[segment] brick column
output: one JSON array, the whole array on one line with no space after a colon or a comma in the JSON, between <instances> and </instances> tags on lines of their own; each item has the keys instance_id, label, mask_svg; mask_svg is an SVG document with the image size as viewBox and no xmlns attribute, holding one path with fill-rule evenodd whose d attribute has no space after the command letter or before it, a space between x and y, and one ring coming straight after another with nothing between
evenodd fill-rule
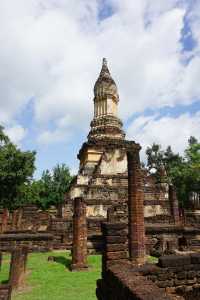
<instances>
[{"instance_id":1,"label":"brick column","mask_svg":"<svg viewBox=\"0 0 200 300\"><path fill-rule=\"evenodd\" d=\"M102 223L103 246L102 261L102 273L106 272L108 267L118 262L123 262L128 260L128 256L127 233L127 224L125 223L112 223L108 222L106 223Z\"/></svg>"},{"instance_id":2,"label":"brick column","mask_svg":"<svg viewBox=\"0 0 200 300\"><path fill-rule=\"evenodd\" d=\"M72 257L72 261L71 270L74 271L78 270L76 271L87 269L87 226L86 209L86 205L83 199L84 198L78 198L74 199L74 205L73 226L73 240Z\"/></svg>"},{"instance_id":3,"label":"brick column","mask_svg":"<svg viewBox=\"0 0 200 300\"><path fill-rule=\"evenodd\" d=\"M26 268L28 252L28 248L26 247L20 247L18 248L13 250L12 252L10 268L10 273L9 277L10 283L13 289L16 289L24 285Z\"/></svg>"},{"instance_id":4,"label":"brick column","mask_svg":"<svg viewBox=\"0 0 200 300\"><path fill-rule=\"evenodd\" d=\"M145 261L145 238L144 215L144 195L142 177L140 166L139 150L135 149L137 150L128 152L127 154L128 160L128 198L129 220L129 250L130 260L137 264L143 264Z\"/></svg>"},{"instance_id":5,"label":"brick column","mask_svg":"<svg viewBox=\"0 0 200 300\"><path fill-rule=\"evenodd\" d=\"M1 270L3 257L3 254L4 253L0 252L0 272Z\"/></svg>"},{"instance_id":6,"label":"brick column","mask_svg":"<svg viewBox=\"0 0 200 300\"><path fill-rule=\"evenodd\" d=\"M9 212L7 208L4 208L3 210L2 217L1 232L2 233L6 231L8 226Z\"/></svg>"},{"instance_id":7,"label":"brick column","mask_svg":"<svg viewBox=\"0 0 200 300\"><path fill-rule=\"evenodd\" d=\"M181 223L180 222L179 209L179 205L177 197L176 189L174 185L169 185L169 199L171 206L171 211L174 219L174 223L177 224Z\"/></svg>"},{"instance_id":8,"label":"brick column","mask_svg":"<svg viewBox=\"0 0 200 300\"><path fill-rule=\"evenodd\" d=\"M16 230L17 220L18 210L14 210L12 214L12 223L11 224L12 230Z\"/></svg>"}]
</instances>

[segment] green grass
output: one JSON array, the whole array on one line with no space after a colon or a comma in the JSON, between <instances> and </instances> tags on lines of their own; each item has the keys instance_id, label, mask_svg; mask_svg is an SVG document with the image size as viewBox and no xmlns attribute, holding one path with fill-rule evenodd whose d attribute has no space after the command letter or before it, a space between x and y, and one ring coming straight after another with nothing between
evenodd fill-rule
<instances>
[{"instance_id":1,"label":"green grass","mask_svg":"<svg viewBox=\"0 0 200 300\"><path fill-rule=\"evenodd\" d=\"M77 272L70 272L66 265L69 265L71 258L67 252L55 252L53 253L40 253L30 254L28 260L28 274L26 282L26 287L21 291L13 294L12 300L64 300L96 300L95 292L96 286L96 280L101 277L101 256L93 255L94 256L89 256L88 261L91 267L89 271ZM8 256L5 256L2 271L0 274L0 280L5 281L8 277L8 269L9 261ZM47 259L50 254L57 258L57 262L48 262Z\"/></svg>"},{"instance_id":2,"label":"green grass","mask_svg":"<svg viewBox=\"0 0 200 300\"><path fill-rule=\"evenodd\" d=\"M158 258L157 257L149 256L148 255L147 260L150 264L151 263L155 264L158 263Z\"/></svg>"}]
</instances>

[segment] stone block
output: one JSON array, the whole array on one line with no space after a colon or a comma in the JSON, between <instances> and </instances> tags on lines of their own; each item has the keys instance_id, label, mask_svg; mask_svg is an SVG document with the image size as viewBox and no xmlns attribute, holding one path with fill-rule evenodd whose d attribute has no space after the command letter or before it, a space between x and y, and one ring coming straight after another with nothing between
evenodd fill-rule
<instances>
[{"instance_id":1,"label":"stone block","mask_svg":"<svg viewBox=\"0 0 200 300\"><path fill-rule=\"evenodd\" d=\"M159 288L173 287L174 283L174 281L172 280L166 280L162 281L157 281L156 283Z\"/></svg>"},{"instance_id":2,"label":"stone block","mask_svg":"<svg viewBox=\"0 0 200 300\"><path fill-rule=\"evenodd\" d=\"M158 276L157 275L159 281L162 281L170 279L174 277L173 274L174 273L170 273L166 272L164 273L159 273Z\"/></svg>"},{"instance_id":3,"label":"stone block","mask_svg":"<svg viewBox=\"0 0 200 300\"><path fill-rule=\"evenodd\" d=\"M127 245L125 244L107 244L106 247L106 251L111 252L122 251L128 249Z\"/></svg>"},{"instance_id":4,"label":"stone block","mask_svg":"<svg viewBox=\"0 0 200 300\"><path fill-rule=\"evenodd\" d=\"M197 271L196 274L197 277L200 277L200 271Z\"/></svg>"},{"instance_id":5,"label":"stone block","mask_svg":"<svg viewBox=\"0 0 200 300\"><path fill-rule=\"evenodd\" d=\"M186 284L186 280L182 280L176 279L174 281L174 285L177 286L184 286Z\"/></svg>"},{"instance_id":6,"label":"stone block","mask_svg":"<svg viewBox=\"0 0 200 300\"><path fill-rule=\"evenodd\" d=\"M167 255L159 258L158 266L159 265L161 267L174 267L187 265L191 264L191 261L190 256L183 256L171 255Z\"/></svg>"},{"instance_id":7,"label":"stone block","mask_svg":"<svg viewBox=\"0 0 200 300\"><path fill-rule=\"evenodd\" d=\"M186 282L187 285L192 285L196 283L197 281L197 279L195 278L191 279L187 279Z\"/></svg>"},{"instance_id":8,"label":"stone block","mask_svg":"<svg viewBox=\"0 0 200 300\"><path fill-rule=\"evenodd\" d=\"M106 242L112 244L117 244L126 243L127 239L126 237L118 236L106 236Z\"/></svg>"},{"instance_id":9,"label":"stone block","mask_svg":"<svg viewBox=\"0 0 200 300\"><path fill-rule=\"evenodd\" d=\"M166 292L169 294L175 294L176 292L176 291L175 287L166 287Z\"/></svg>"},{"instance_id":10,"label":"stone block","mask_svg":"<svg viewBox=\"0 0 200 300\"><path fill-rule=\"evenodd\" d=\"M150 279L152 282L156 282L158 279L159 278L155 275L150 275L147 277L149 281Z\"/></svg>"},{"instance_id":11,"label":"stone block","mask_svg":"<svg viewBox=\"0 0 200 300\"><path fill-rule=\"evenodd\" d=\"M191 263L194 264L200 264L200 254L196 253L195 254L191 254Z\"/></svg>"},{"instance_id":12,"label":"stone block","mask_svg":"<svg viewBox=\"0 0 200 300\"><path fill-rule=\"evenodd\" d=\"M183 280L181 279L186 279L187 275L186 271L180 271L182 272L178 272L176 276L178 278L176 279Z\"/></svg>"},{"instance_id":13,"label":"stone block","mask_svg":"<svg viewBox=\"0 0 200 300\"><path fill-rule=\"evenodd\" d=\"M192 279L196 277L197 273L196 271L191 271L193 270L187 272L187 277L188 279Z\"/></svg>"},{"instance_id":14,"label":"stone block","mask_svg":"<svg viewBox=\"0 0 200 300\"><path fill-rule=\"evenodd\" d=\"M108 260L122 259L126 259L127 257L127 252L125 251L119 251L117 252L107 252L106 257Z\"/></svg>"}]
</instances>

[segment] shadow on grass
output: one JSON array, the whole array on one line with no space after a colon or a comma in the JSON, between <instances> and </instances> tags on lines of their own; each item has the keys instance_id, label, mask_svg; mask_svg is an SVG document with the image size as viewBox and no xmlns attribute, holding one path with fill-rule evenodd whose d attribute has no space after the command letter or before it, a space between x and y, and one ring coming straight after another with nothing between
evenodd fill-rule
<instances>
[{"instance_id":1,"label":"shadow on grass","mask_svg":"<svg viewBox=\"0 0 200 300\"><path fill-rule=\"evenodd\" d=\"M9 280L3 280L2 279L1 284L8 284L9 282Z\"/></svg>"},{"instance_id":2,"label":"shadow on grass","mask_svg":"<svg viewBox=\"0 0 200 300\"><path fill-rule=\"evenodd\" d=\"M63 265L70 270L71 263L71 259L69 259L65 257L61 256L56 256L58 257L54 257L54 260L55 262Z\"/></svg>"}]
</instances>

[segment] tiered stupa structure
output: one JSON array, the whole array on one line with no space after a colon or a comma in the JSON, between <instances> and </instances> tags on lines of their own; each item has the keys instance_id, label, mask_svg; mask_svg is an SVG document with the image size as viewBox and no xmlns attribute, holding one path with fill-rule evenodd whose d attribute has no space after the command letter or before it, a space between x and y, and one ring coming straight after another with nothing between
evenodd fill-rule
<instances>
[{"instance_id":1,"label":"tiered stupa structure","mask_svg":"<svg viewBox=\"0 0 200 300\"><path fill-rule=\"evenodd\" d=\"M94 115L87 141L82 146L77 157L80 161L80 165L78 174L72 183L70 191L70 198L73 199L80 196L84 198L87 204L87 214L88 220L96 218L102 219L107 217L108 208L118 205L119 209L123 218L128 196L128 179L127 156L127 151L134 151L137 155L141 147L133 141L129 141L125 140L125 134L123 130L123 125L118 116L118 110L119 96L116 84L112 77L108 68L106 59L104 59L100 73L94 87ZM168 186L163 183L157 183L153 177L144 171L145 205L145 217L151 221L156 217L158 219L164 216L170 219L170 207L168 199Z\"/></svg>"},{"instance_id":2,"label":"tiered stupa structure","mask_svg":"<svg viewBox=\"0 0 200 300\"><path fill-rule=\"evenodd\" d=\"M122 129L122 123L118 116L118 107L119 97L117 87L115 82L112 78L108 69L106 60L104 57L101 71L99 77L96 82L94 88L94 118L91 124L91 130L88 136L88 140L110 138L115 139L125 139L125 134Z\"/></svg>"}]
</instances>

